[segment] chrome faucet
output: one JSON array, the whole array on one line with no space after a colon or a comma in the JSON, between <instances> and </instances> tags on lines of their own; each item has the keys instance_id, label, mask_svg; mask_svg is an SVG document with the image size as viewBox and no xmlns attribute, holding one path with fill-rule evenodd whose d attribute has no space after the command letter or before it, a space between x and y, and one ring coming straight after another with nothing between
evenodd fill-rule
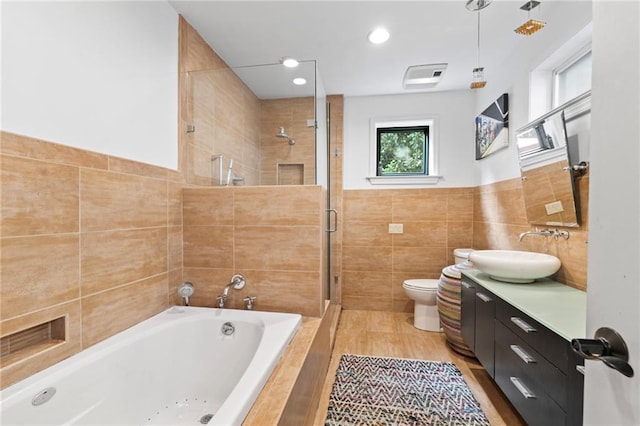
<instances>
[{"instance_id":1,"label":"chrome faucet","mask_svg":"<svg viewBox=\"0 0 640 426\"><path fill-rule=\"evenodd\" d=\"M529 235L539 235L547 237L552 236L556 241L560 237L566 240L569 238L569 231L560 231L557 229L553 230L545 229L546 230L534 231L530 231L524 232L519 235L519 241L522 242L524 238Z\"/></svg>"},{"instance_id":2,"label":"chrome faucet","mask_svg":"<svg viewBox=\"0 0 640 426\"><path fill-rule=\"evenodd\" d=\"M222 309L225 305L226 300L228 297L229 292L232 287L238 290L242 289L246 285L246 280L244 276L240 274L235 274L232 278L230 283L226 285L221 295L216 297L218 303L218 307Z\"/></svg>"}]
</instances>

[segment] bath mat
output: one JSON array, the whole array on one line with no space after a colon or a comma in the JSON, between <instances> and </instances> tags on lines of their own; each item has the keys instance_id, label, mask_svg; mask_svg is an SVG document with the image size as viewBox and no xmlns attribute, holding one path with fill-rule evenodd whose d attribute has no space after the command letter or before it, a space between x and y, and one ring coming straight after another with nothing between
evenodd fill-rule
<instances>
[{"instance_id":1,"label":"bath mat","mask_svg":"<svg viewBox=\"0 0 640 426\"><path fill-rule=\"evenodd\" d=\"M489 426L489 422L471 392L458 369L453 363L430 361L350 355L345 354L341 357L330 397L325 426L376 425L397 426L473 425Z\"/></svg>"}]
</instances>

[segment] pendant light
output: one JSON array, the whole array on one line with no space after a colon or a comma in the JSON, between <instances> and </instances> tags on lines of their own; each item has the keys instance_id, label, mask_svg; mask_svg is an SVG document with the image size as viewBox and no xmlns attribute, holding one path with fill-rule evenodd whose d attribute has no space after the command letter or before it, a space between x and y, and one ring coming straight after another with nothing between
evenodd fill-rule
<instances>
[{"instance_id":1,"label":"pendant light","mask_svg":"<svg viewBox=\"0 0 640 426\"><path fill-rule=\"evenodd\" d=\"M531 10L540 5L540 1L531 0L526 3L519 8L527 11L528 20L524 23L514 30L518 34L528 36L533 34L543 28L547 23L535 19L531 19L530 16Z\"/></svg>"},{"instance_id":2,"label":"pendant light","mask_svg":"<svg viewBox=\"0 0 640 426\"><path fill-rule=\"evenodd\" d=\"M471 11L477 11L483 9L492 3L492 0L468 0L466 3L466 8Z\"/></svg>"},{"instance_id":3,"label":"pendant light","mask_svg":"<svg viewBox=\"0 0 640 426\"><path fill-rule=\"evenodd\" d=\"M477 44L478 62L478 66L472 70L473 79L470 85L470 89L477 89L485 87L487 82L484 78L484 68L480 66L480 11L478 8L477 12Z\"/></svg>"}]
</instances>

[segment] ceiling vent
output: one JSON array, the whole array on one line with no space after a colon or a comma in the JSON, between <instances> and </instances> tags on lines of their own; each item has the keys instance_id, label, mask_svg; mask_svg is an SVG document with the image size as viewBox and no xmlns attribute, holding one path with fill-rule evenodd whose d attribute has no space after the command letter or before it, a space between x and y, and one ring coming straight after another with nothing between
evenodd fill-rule
<instances>
[{"instance_id":1,"label":"ceiling vent","mask_svg":"<svg viewBox=\"0 0 640 426\"><path fill-rule=\"evenodd\" d=\"M432 64L412 66L408 67L403 78L403 89L425 89L435 87L441 79L447 67L447 63L442 63L438 64Z\"/></svg>"}]
</instances>

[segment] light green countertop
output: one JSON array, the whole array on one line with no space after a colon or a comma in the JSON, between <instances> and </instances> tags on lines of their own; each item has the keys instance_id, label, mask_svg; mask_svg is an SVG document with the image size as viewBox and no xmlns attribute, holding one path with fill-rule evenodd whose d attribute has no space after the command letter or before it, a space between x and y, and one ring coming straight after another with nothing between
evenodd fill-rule
<instances>
[{"instance_id":1,"label":"light green countertop","mask_svg":"<svg viewBox=\"0 0 640 426\"><path fill-rule=\"evenodd\" d=\"M578 290L568 286L549 279L540 279L533 283L525 284L516 284L500 282L489 278L488 274L475 270L465 270L461 272L494 294L512 305L569 341L574 338L586 338L586 292Z\"/></svg>"}]
</instances>

